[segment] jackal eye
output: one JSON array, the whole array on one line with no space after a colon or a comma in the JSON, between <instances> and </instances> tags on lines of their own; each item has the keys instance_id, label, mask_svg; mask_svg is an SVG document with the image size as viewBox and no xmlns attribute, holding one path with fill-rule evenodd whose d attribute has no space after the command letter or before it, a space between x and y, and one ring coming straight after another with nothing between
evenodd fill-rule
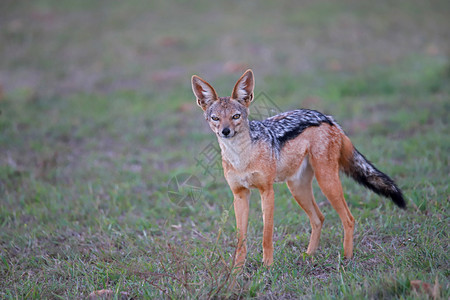
<instances>
[{"instance_id":1,"label":"jackal eye","mask_svg":"<svg viewBox=\"0 0 450 300\"><path fill-rule=\"evenodd\" d=\"M240 114L236 114L232 116L232 119L236 120L240 118L241 115Z\"/></svg>"},{"instance_id":2,"label":"jackal eye","mask_svg":"<svg viewBox=\"0 0 450 300\"><path fill-rule=\"evenodd\" d=\"M219 121L219 118L216 116L212 116L211 119L215 121Z\"/></svg>"}]
</instances>

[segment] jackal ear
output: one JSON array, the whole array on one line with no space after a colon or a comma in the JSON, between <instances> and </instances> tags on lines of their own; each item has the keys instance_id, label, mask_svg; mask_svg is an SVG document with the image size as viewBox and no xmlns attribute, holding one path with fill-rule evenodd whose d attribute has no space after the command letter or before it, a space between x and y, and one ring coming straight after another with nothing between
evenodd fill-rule
<instances>
[{"instance_id":1,"label":"jackal ear","mask_svg":"<svg viewBox=\"0 0 450 300\"><path fill-rule=\"evenodd\" d=\"M218 97L216 92L212 86L204 80L201 78L195 75L193 75L191 79L192 87L193 92L197 99L197 104L205 111L214 101L218 100Z\"/></svg>"},{"instance_id":2,"label":"jackal ear","mask_svg":"<svg viewBox=\"0 0 450 300\"><path fill-rule=\"evenodd\" d=\"M249 106L254 97L254 77L253 73L251 69L248 69L240 78L237 82L233 90L231 98L236 100L240 102L242 104L247 107Z\"/></svg>"}]
</instances>

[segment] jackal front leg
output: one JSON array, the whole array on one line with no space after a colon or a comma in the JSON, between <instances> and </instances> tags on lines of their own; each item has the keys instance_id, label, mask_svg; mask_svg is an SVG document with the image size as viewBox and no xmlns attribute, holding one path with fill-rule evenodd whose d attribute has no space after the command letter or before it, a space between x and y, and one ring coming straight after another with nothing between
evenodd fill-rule
<instances>
[{"instance_id":1,"label":"jackal front leg","mask_svg":"<svg viewBox=\"0 0 450 300\"><path fill-rule=\"evenodd\" d=\"M242 188L238 190L233 190L234 198L234 207L236 219L238 240L235 259L235 267L239 269L242 268L245 262L247 250L246 243L248 222L249 206L250 190L248 189Z\"/></svg>"},{"instance_id":2,"label":"jackal front leg","mask_svg":"<svg viewBox=\"0 0 450 300\"><path fill-rule=\"evenodd\" d=\"M274 223L273 219L274 213L274 195L273 184L263 189L260 189L261 197L261 203L262 207L264 228L263 231L263 262L265 266L270 266L273 262L273 227Z\"/></svg>"}]
</instances>

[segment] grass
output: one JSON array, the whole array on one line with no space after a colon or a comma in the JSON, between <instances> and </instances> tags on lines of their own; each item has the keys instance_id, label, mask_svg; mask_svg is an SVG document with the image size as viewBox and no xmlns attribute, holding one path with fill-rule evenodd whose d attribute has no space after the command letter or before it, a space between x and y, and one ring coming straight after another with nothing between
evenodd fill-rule
<instances>
[{"instance_id":1,"label":"grass","mask_svg":"<svg viewBox=\"0 0 450 300\"><path fill-rule=\"evenodd\" d=\"M294 2L226 3L147 1L107 2L39 0L28 4L5 0L0 6L0 189L0 298L85 298L94 290L109 289L118 297L121 291L134 298L399 298L408 299L428 297L412 289L410 281L440 282L442 299L449 298L449 156L450 68L445 40L449 7L446 1L414 1L393 5L388 1ZM194 72L211 81L222 96L228 94L241 72L251 66L256 73L256 89L282 110L306 107L334 115L360 151L400 184L409 203L406 212L343 177L346 199L357 222L355 237L355 258L343 260L342 229L338 216L315 185L316 197L326 218L318 254L311 258L305 255L310 230L308 218L294 201L284 185L276 185L274 268L262 267L262 217L257 192L251 198L247 265L242 275L235 276L230 269L236 241L232 195L219 169L213 148L217 144L194 101L188 80ZM169 182L178 174L194 175L202 187L181 202L168 196ZM207 149L213 160L205 161ZM208 165L207 173L198 160Z\"/></svg>"}]
</instances>

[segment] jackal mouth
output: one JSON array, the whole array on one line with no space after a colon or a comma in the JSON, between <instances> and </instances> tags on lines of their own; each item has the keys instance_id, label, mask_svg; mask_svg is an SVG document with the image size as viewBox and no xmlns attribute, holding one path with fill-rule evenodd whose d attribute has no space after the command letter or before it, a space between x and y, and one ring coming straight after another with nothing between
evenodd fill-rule
<instances>
[{"instance_id":1,"label":"jackal mouth","mask_svg":"<svg viewBox=\"0 0 450 300\"><path fill-rule=\"evenodd\" d=\"M218 136L224 139L230 139L237 135L237 132L234 132L234 133L226 135L219 133L217 133Z\"/></svg>"}]
</instances>

